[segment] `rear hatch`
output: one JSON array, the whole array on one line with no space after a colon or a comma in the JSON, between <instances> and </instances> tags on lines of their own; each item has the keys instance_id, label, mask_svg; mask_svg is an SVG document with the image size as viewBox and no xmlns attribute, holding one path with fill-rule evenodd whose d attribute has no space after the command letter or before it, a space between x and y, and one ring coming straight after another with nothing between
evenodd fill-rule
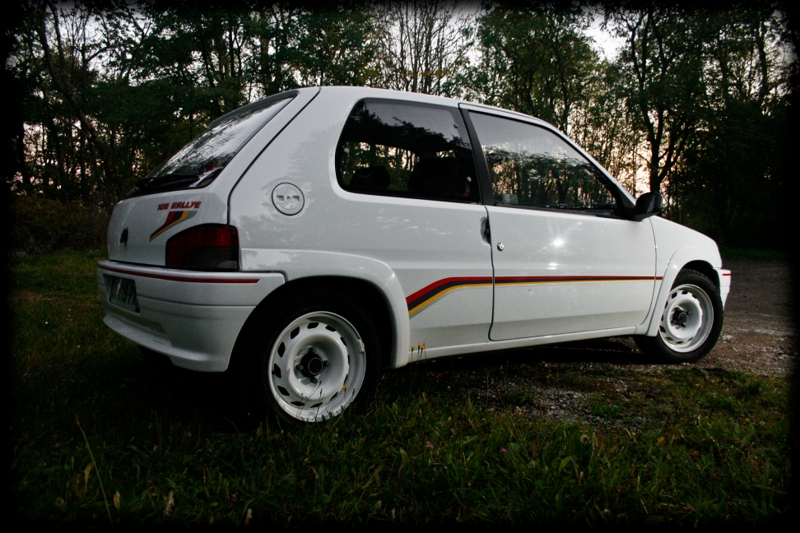
<instances>
[{"instance_id":1,"label":"rear hatch","mask_svg":"<svg viewBox=\"0 0 800 533\"><path fill-rule=\"evenodd\" d=\"M125 199L116 206L108 228L108 251L110 260L147 265L165 266L166 241L171 237L183 230L198 224L208 223L225 224L225 212L224 205L213 205L222 203L217 197L200 191L176 191Z\"/></svg>"},{"instance_id":2,"label":"rear hatch","mask_svg":"<svg viewBox=\"0 0 800 533\"><path fill-rule=\"evenodd\" d=\"M228 219L227 205L229 193L252 161L280 131L318 92L317 88L282 93L240 108L212 122L204 133L190 142L146 177L139 180L133 190L115 208L107 230L109 260L143 265L164 266L166 262L166 244L170 238L185 230L201 224L225 225Z\"/></svg>"}]
</instances>

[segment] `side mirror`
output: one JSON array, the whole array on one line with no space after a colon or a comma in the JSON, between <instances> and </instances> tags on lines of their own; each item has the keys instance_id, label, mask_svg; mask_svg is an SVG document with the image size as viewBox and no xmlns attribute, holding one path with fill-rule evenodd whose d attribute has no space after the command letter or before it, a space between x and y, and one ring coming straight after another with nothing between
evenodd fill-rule
<instances>
[{"instance_id":1,"label":"side mirror","mask_svg":"<svg viewBox=\"0 0 800 533\"><path fill-rule=\"evenodd\" d=\"M660 194L655 192L643 193L637 200L631 217L632 220L640 221L649 217L660 213L662 208L663 200Z\"/></svg>"}]
</instances>

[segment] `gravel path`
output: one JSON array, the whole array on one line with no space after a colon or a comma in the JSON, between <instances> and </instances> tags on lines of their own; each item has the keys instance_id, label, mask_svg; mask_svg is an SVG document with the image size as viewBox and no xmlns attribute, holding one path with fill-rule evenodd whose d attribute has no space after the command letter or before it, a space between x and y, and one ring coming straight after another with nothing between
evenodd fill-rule
<instances>
[{"instance_id":1,"label":"gravel path","mask_svg":"<svg viewBox=\"0 0 800 533\"><path fill-rule=\"evenodd\" d=\"M603 389L625 394L627 388L625 375L651 375L655 380L672 366L647 362L631 338L614 338L577 342L459 358L447 358L426 363L430 375L444 384L455 383L475 401L490 410L511 408L516 413L529 416L548 416L566 421L587 420L600 426L624 426L630 430L636 430L637 420L628 419L609 419L591 415L585 407L589 397L601 393L597 391L580 391L546 384L541 377L560 367L585 375L603 374L602 368L610 365L621 372L614 373L613 383L606 383ZM796 336L792 315L791 270L787 262L757 260L725 261L725 266L732 271L732 288L726 304L725 319L721 337L714 349L702 360L687 366L709 370L721 369L788 378L798 359ZM515 396L522 389L536 397L538 401L515 406Z\"/></svg>"},{"instance_id":2,"label":"gravel path","mask_svg":"<svg viewBox=\"0 0 800 533\"><path fill-rule=\"evenodd\" d=\"M793 307L791 295L791 270L787 262L778 261L729 260L724 265L732 271L732 288L726 306L725 321L720 341L707 357L696 364L702 367L718 367L764 375L788 375L797 359L796 333L792 318Z\"/></svg>"}]
</instances>

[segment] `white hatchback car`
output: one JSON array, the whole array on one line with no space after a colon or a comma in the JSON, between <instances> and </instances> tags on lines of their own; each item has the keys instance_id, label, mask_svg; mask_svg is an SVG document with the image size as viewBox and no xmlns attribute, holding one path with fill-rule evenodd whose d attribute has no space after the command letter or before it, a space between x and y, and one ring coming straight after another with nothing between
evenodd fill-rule
<instances>
[{"instance_id":1,"label":"white hatchback car","mask_svg":"<svg viewBox=\"0 0 800 533\"><path fill-rule=\"evenodd\" d=\"M600 337L632 335L644 352L670 362L696 361L711 349L719 336L730 279L712 239L659 217L661 197L650 192L635 200L592 158L546 122L516 112L428 95L355 87L321 87L288 91L240 108L212 122L207 130L141 181L115 209L108 230L108 259L100 262L97 277L109 328L143 347L165 355L177 366L203 371L225 371L231 363L247 369L248 384L279 417L289 421L316 421L340 414L348 406L365 404L383 371L422 359Z\"/></svg>"}]
</instances>

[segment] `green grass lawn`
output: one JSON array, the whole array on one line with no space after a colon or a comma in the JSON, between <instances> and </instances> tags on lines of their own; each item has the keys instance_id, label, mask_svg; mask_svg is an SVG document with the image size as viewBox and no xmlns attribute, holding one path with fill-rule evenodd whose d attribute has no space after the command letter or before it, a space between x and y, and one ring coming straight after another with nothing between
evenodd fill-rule
<instances>
[{"instance_id":1,"label":"green grass lawn","mask_svg":"<svg viewBox=\"0 0 800 533\"><path fill-rule=\"evenodd\" d=\"M420 524L452 522L513 524L567 522L595 525L641 523L693 525L710 522L765 524L786 512L789 468L787 405L789 390L786 380L724 371L705 371L689 366L661 366L658 377L614 364L595 364L581 372L571 363L501 359L497 354L413 365L385 374L370 410L362 415L347 412L335 421L291 429L277 427L240 399L229 375L192 373L143 357L137 347L104 327L94 271L101 253L66 252L25 259L12 265L13 354L12 485L21 519L88 524L243 524L272 523L287 525L327 522ZM540 402L531 382L572 391L585 412L571 423L537 413ZM492 397L476 392L501 383Z\"/></svg>"}]
</instances>

